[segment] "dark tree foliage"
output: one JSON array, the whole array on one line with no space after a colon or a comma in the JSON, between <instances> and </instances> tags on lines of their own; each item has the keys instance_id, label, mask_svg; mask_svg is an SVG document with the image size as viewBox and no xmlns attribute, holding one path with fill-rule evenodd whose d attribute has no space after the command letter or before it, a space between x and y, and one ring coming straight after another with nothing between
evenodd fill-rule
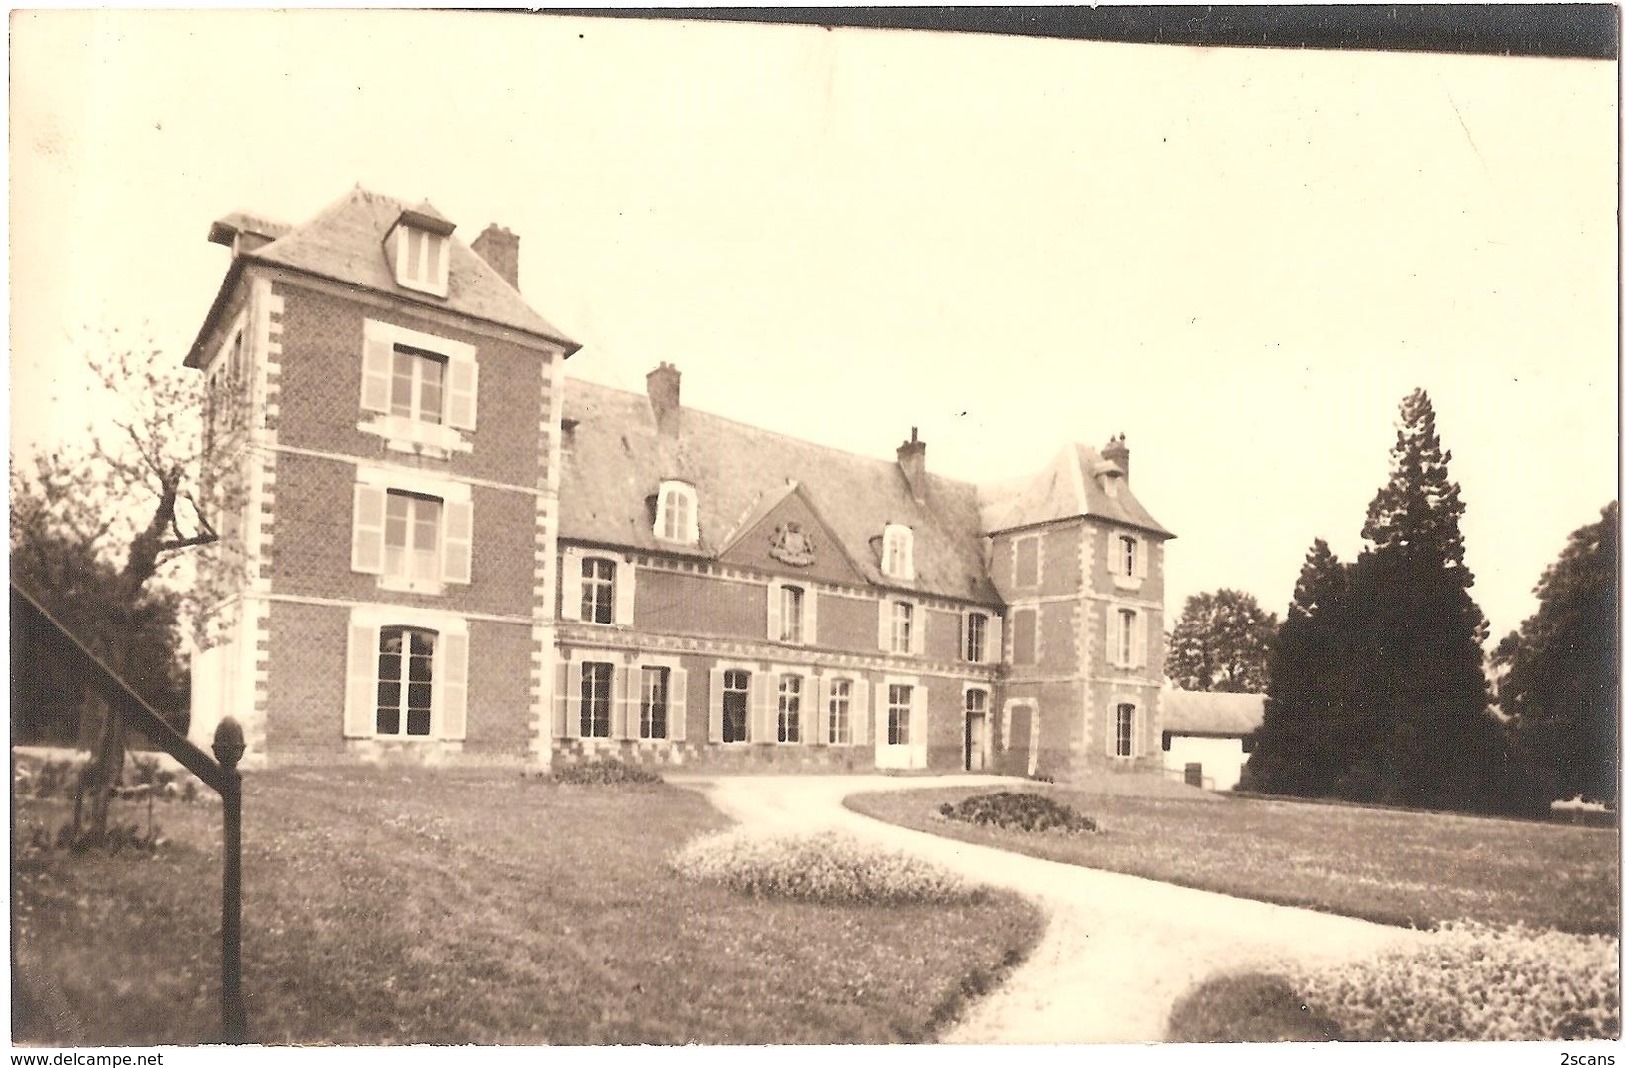
<instances>
[{"instance_id":1,"label":"dark tree foliage","mask_svg":"<svg viewBox=\"0 0 1625 1068\"><path fill-rule=\"evenodd\" d=\"M1266 791L1451 810L1521 810L1528 801L1504 726L1491 714L1481 646L1488 626L1469 593L1472 582L1459 523L1465 508L1447 470L1452 455L1442 447L1428 395L1419 389L1403 400L1398 436L1391 453L1390 479L1370 503L1363 531L1366 546L1353 564L1340 565L1323 542L1316 542L1304 567L1292 607L1275 643L1264 720L1248 770L1249 786Z\"/></svg>"},{"instance_id":2,"label":"dark tree foliage","mask_svg":"<svg viewBox=\"0 0 1625 1068\"><path fill-rule=\"evenodd\" d=\"M1184 690L1253 693L1265 691L1269 653L1279 623L1274 615L1262 609L1253 595L1229 588L1188 597L1180 618L1169 638L1164 670L1173 683Z\"/></svg>"},{"instance_id":3,"label":"dark tree foliage","mask_svg":"<svg viewBox=\"0 0 1625 1068\"><path fill-rule=\"evenodd\" d=\"M1603 508L1600 520L1575 530L1558 559L1544 571L1535 592L1540 602L1538 611L1500 642L1492 660L1506 671L1498 687L1502 711L1508 715L1520 754L1526 759L1538 794L1544 802L1581 795L1590 801L1617 802L1620 659L1619 634L1619 508L1617 500Z\"/></svg>"},{"instance_id":4,"label":"dark tree foliage","mask_svg":"<svg viewBox=\"0 0 1625 1068\"><path fill-rule=\"evenodd\" d=\"M119 571L81 540L65 535L53 522L43 502L31 496L27 483L12 483L11 576L67 628L105 661L117 656L125 661L125 677L132 687L183 734L187 724L188 674L183 666L179 638L179 598L173 592L155 588L142 591L128 611L128 628L113 622L124 617ZM13 660L11 680L11 726L13 743L84 747L94 741L98 713L87 705L83 681L63 662L26 657ZM144 739L131 739L139 748Z\"/></svg>"},{"instance_id":5,"label":"dark tree foliage","mask_svg":"<svg viewBox=\"0 0 1625 1068\"><path fill-rule=\"evenodd\" d=\"M1450 453L1441 446L1431 402L1424 391L1416 390L1402 401L1399 432L1391 454L1390 480L1371 501L1362 533L1367 545L1349 571L1348 596L1352 678L1348 699L1360 709L1371 735L1357 752L1336 792L1346 798L1445 809L1504 808L1508 783L1505 733L1490 711L1482 648L1488 625L1469 592L1473 582L1459 525L1465 510L1458 485L1449 479Z\"/></svg>"},{"instance_id":6,"label":"dark tree foliage","mask_svg":"<svg viewBox=\"0 0 1625 1068\"><path fill-rule=\"evenodd\" d=\"M1323 540L1316 540L1306 556L1285 621L1279 627L1268 658L1268 684L1263 721L1255 737L1252 755L1244 771L1246 789L1300 796L1330 796L1346 764L1344 748L1351 743L1345 672L1346 570Z\"/></svg>"}]
</instances>

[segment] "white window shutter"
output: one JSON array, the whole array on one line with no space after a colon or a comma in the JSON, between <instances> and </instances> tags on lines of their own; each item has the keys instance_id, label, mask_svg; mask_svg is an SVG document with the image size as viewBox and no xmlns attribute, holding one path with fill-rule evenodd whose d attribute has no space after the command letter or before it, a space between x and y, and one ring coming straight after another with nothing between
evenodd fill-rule
<instances>
[{"instance_id":1,"label":"white window shutter","mask_svg":"<svg viewBox=\"0 0 1625 1068\"><path fill-rule=\"evenodd\" d=\"M346 701L343 724L345 737L371 737L376 731L378 652L378 629L375 625L352 622L349 627L347 666Z\"/></svg>"},{"instance_id":2,"label":"white window shutter","mask_svg":"<svg viewBox=\"0 0 1625 1068\"><path fill-rule=\"evenodd\" d=\"M715 744L724 741L723 728L723 699L725 670L718 668L710 671L709 709L709 740Z\"/></svg>"},{"instance_id":3,"label":"white window shutter","mask_svg":"<svg viewBox=\"0 0 1625 1068\"><path fill-rule=\"evenodd\" d=\"M364 344L360 406L363 411L388 414L390 410L390 392L394 353L394 346L390 341L367 337Z\"/></svg>"},{"instance_id":4,"label":"white window shutter","mask_svg":"<svg viewBox=\"0 0 1625 1068\"><path fill-rule=\"evenodd\" d=\"M686 741L687 691L687 671L680 668L672 668L668 675L667 714L667 731L669 740L677 742Z\"/></svg>"},{"instance_id":5,"label":"white window shutter","mask_svg":"<svg viewBox=\"0 0 1625 1068\"><path fill-rule=\"evenodd\" d=\"M781 627L781 612L782 584L776 581L770 581L767 587L767 640L772 641L778 641L782 632Z\"/></svg>"},{"instance_id":6,"label":"white window shutter","mask_svg":"<svg viewBox=\"0 0 1625 1068\"><path fill-rule=\"evenodd\" d=\"M775 723L776 705L776 677L770 672L753 672L750 682L750 702L752 713L752 721L747 731L750 742L775 741L777 735Z\"/></svg>"},{"instance_id":7,"label":"white window shutter","mask_svg":"<svg viewBox=\"0 0 1625 1068\"><path fill-rule=\"evenodd\" d=\"M1107 644L1106 659L1109 664L1118 665L1122 663L1121 655L1120 614L1118 609L1109 604L1106 609L1107 615Z\"/></svg>"},{"instance_id":8,"label":"white window shutter","mask_svg":"<svg viewBox=\"0 0 1625 1068\"><path fill-rule=\"evenodd\" d=\"M384 569L384 537L386 502L386 492L382 487L359 483L354 486L351 567L353 571L368 574L382 574Z\"/></svg>"},{"instance_id":9,"label":"white window shutter","mask_svg":"<svg viewBox=\"0 0 1625 1068\"><path fill-rule=\"evenodd\" d=\"M555 677L553 738L561 738L566 736L567 711L566 700L568 689L568 663L561 660L556 664Z\"/></svg>"},{"instance_id":10,"label":"white window shutter","mask_svg":"<svg viewBox=\"0 0 1625 1068\"><path fill-rule=\"evenodd\" d=\"M1123 568L1122 542L1120 537L1114 532L1108 531L1107 535L1108 547L1108 569L1111 574L1122 574Z\"/></svg>"},{"instance_id":11,"label":"white window shutter","mask_svg":"<svg viewBox=\"0 0 1625 1068\"><path fill-rule=\"evenodd\" d=\"M890 652L892 618L891 613L891 600L882 597L879 601L878 617L879 621L879 635L878 648L883 652Z\"/></svg>"},{"instance_id":12,"label":"white window shutter","mask_svg":"<svg viewBox=\"0 0 1625 1068\"><path fill-rule=\"evenodd\" d=\"M567 550L561 554L560 561L562 588L559 610L560 618L567 620L580 620L582 605L582 558L577 552Z\"/></svg>"},{"instance_id":13,"label":"white window shutter","mask_svg":"<svg viewBox=\"0 0 1625 1068\"><path fill-rule=\"evenodd\" d=\"M570 739L579 738L581 734L582 680L582 661L573 658L569 663L566 675L565 700L566 712L563 736Z\"/></svg>"},{"instance_id":14,"label":"white window shutter","mask_svg":"<svg viewBox=\"0 0 1625 1068\"><path fill-rule=\"evenodd\" d=\"M809 646L817 645L817 623L818 591L813 587L809 585L804 588L803 603L803 643Z\"/></svg>"},{"instance_id":15,"label":"white window shutter","mask_svg":"<svg viewBox=\"0 0 1625 1068\"><path fill-rule=\"evenodd\" d=\"M910 747L917 753L915 766L923 768L926 763L928 728L928 692L925 685L921 684L913 688L909 728Z\"/></svg>"},{"instance_id":16,"label":"white window shutter","mask_svg":"<svg viewBox=\"0 0 1625 1068\"><path fill-rule=\"evenodd\" d=\"M804 736L813 744L829 744L832 740L831 724L832 718L830 707L831 699L832 680L830 676L824 675L815 680L808 679L809 689L815 691L811 696L813 702L812 715L807 716L804 704Z\"/></svg>"},{"instance_id":17,"label":"white window shutter","mask_svg":"<svg viewBox=\"0 0 1625 1068\"><path fill-rule=\"evenodd\" d=\"M1133 666L1142 668L1146 666L1148 658L1147 647L1147 619L1148 613L1141 611L1136 613L1135 622L1135 632L1133 640L1134 662Z\"/></svg>"},{"instance_id":18,"label":"white window shutter","mask_svg":"<svg viewBox=\"0 0 1625 1068\"><path fill-rule=\"evenodd\" d=\"M437 649L436 682L437 697L440 708L440 723L439 736L449 740L461 740L466 738L469 640L466 633L451 632L442 635Z\"/></svg>"},{"instance_id":19,"label":"white window shutter","mask_svg":"<svg viewBox=\"0 0 1625 1068\"><path fill-rule=\"evenodd\" d=\"M1002 624L1002 619L990 613L987 617L984 645L984 662L998 664L1004 662Z\"/></svg>"},{"instance_id":20,"label":"white window shutter","mask_svg":"<svg viewBox=\"0 0 1625 1068\"><path fill-rule=\"evenodd\" d=\"M863 679L853 680L851 691L851 704L849 709L851 738L854 745L868 745L870 740L870 725L871 721L869 683Z\"/></svg>"},{"instance_id":21,"label":"white window shutter","mask_svg":"<svg viewBox=\"0 0 1625 1068\"><path fill-rule=\"evenodd\" d=\"M911 624L909 630L909 647L907 651L910 655L917 655L923 652L925 648L925 633L926 623L929 613L923 605L916 604L911 613Z\"/></svg>"},{"instance_id":22,"label":"white window shutter","mask_svg":"<svg viewBox=\"0 0 1625 1068\"><path fill-rule=\"evenodd\" d=\"M611 705L612 711L611 736L615 738L638 738L640 728L641 674L638 668L617 665L613 673L613 684L616 688ZM639 684L635 697L633 683L635 678Z\"/></svg>"},{"instance_id":23,"label":"white window shutter","mask_svg":"<svg viewBox=\"0 0 1625 1068\"><path fill-rule=\"evenodd\" d=\"M444 505L444 527L442 573L445 583L469 584L471 580L472 528L472 500L445 500Z\"/></svg>"},{"instance_id":24,"label":"white window shutter","mask_svg":"<svg viewBox=\"0 0 1625 1068\"><path fill-rule=\"evenodd\" d=\"M617 626L630 626L634 625L636 582L636 568L631 562L618 562L615 568L615 577L613 591L613 621ZM578 588L575 598L579 614L581 597ZM580 572L578 567L576 573L579 587Z\"/></svg>"},{"instance_id":25,"label":"white window shutter","mask_svg":"<svg viewBox=\"0 0 1625 1068\"><path fill-rule=\"evenodd\" d=\"M471 431L476 430L476 408L478 377L478 365L474 361L453 359L447 362L447 386L445 420L447 425L455 429Z\"/></svg>"}]
</instances>

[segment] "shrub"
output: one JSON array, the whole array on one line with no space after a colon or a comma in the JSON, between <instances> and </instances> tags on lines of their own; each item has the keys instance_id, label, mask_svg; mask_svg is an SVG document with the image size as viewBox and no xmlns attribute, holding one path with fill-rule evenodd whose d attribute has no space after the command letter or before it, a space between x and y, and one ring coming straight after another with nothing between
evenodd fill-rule
<instances>
[{"instance_id":1,"label":"shrub","mask_svg":"<svg viewBox=\"0 0 1625 1068\"><path fill-rule=\"evenodd\" d=\"M564 766L555 772L554 777L558 783L570 785L607 786L658 784L664 781L659 775L637 766L627 764L612 757L598 761Z\"/></svg>"},{"instance_id":2,"label":"shrub","mask_svg":"<svg viewBox=\"0 0 1625 1068\"><path fill-rule=\"evenodd\" d=\"M1099 830L1093 818L1081 815L1069 806L1042 794L1006 792L970 796L956 806L945 802L939 809L940 814L948 818L977 824L1030 832L1055 831L1067 833L1084 833Z\"/></svg>"},{"instance_id":3,"label":"shrub","mask_svg":"<svg viewBox=\"0 0 1625 1068\"><path fill-rule=\"evenodd\" d=\"M1499 928L1465 922L1446 924L1416 947L1406 947L1335 969L1303 973L1295 980L1306 1004L1336 1019L1350 1039L1409 1041L1465 1040L1490 1042L1613 1039L1620 1037L1618 939L1613 937L1530 930L1521 926Z\"/></svg>"},{"instance_id":4,"label":"shrub","mask_svg":"<svg viewBox=\"0 0 1625 1068\"><path fill-rule=\"evenodd\" d=\"M1169 1017L1166 1039L1171 1042L1262 1042L1339 1040L1342 1036L1338 1023L1323 1014L1309 1009L1295 992L1291 980L1276 974L1244 973L1215 977L1177 1000Z\"/></svg>"},{"instance_id":5,"label":"shrub","mask_svg":"<svg viewBox=\"0 0 1625 1068\"><path fill-rule=\"evenodd\" d=\"M737 829L697 838L672 855L672 868L685 877L721 884L737 892L764 897L785 897L827 903L850 903L880 905L957 903L980 900L986 892L952 873L904 853L866 844L839 832L828 831L815 834L769 836Z\"/></svg>"}]
</instances>

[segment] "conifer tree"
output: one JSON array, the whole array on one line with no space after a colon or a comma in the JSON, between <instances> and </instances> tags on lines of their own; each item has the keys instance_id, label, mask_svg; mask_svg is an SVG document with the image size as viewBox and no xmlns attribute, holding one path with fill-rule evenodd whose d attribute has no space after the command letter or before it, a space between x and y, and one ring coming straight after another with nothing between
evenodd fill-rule
<instances>
[{"instance_id":1,"label":"conifer tree","mask_svg":"<svg viewBox=\"0 0 1625 1068\"><path fill-rule=\"evenodd\" d=\"M1245 787L1263 792L1305 796L1330 795L1346 763L1342 749L1347 741L1349 712L1344 692L1346 570L1323 540L1316 539L1306 556L1287 615L1271 645L1263 722L1254 739L1253 753L1245 769Z\"/></svg>"},{"instance_id":2,"label":"conifer tree","mask_svg":"<svg viewBox=\"0 0 1625 1068\"><path fill-rule=\"evenodd\" d=\"M1449 479L1450 453L1442 447L1429 397L1419 388L1403 400L1398 436L1391 453L1390 479L1370 503L1363 532L1367 545L1348 573L1349 678L1345 698L1358 713L1365 738L1335 792L1352 799L1454 809L1494 807L1505 739L1489 710L1482 647L1488 625L1468 592L1473 582L1459 525L1464 509L1458 485Z\"/></svg>"}]
</instances>

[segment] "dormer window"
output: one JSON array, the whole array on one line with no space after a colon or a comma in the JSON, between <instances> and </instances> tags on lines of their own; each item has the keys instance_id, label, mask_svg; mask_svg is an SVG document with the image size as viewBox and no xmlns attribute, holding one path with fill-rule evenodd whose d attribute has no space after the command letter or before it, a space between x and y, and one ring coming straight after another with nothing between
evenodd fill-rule
<instances>
[{"instance_id":1,"label":"dormer window","mask_svg":"<svg viewBox=\"0 0 1625 1068\"><path fill-rule=\"evenodd\" d=\"M882 571L887 577L908 581L914 580L913 543L913 534L909 527L898 524L888 524L884 532L882 546Z\"/></svg>"},{"instance_id":2,"label":"dormer window","mask_svg":"<svg viewBox=\"0 0 1625 1068\"><path fill-rule=\"evenodd\" d=\"M448 294L450 237L455 225L426 210L408 209L399 218L386 239L386 247L392 259L396 282L401 286L442 297Z\"/></svg>"},{"instance_id":3,"label":"dormer window","mask_svg":"<svg viewBox=\"0 0 1625 1068\"><path fill-rule=\"evenodd\" d=\"M697 506L695 488L685 482L667 481L662 483L657 502L655 522L655 535L663 540L691 545L697 543Z\"/></svg>"}]
</instances>

